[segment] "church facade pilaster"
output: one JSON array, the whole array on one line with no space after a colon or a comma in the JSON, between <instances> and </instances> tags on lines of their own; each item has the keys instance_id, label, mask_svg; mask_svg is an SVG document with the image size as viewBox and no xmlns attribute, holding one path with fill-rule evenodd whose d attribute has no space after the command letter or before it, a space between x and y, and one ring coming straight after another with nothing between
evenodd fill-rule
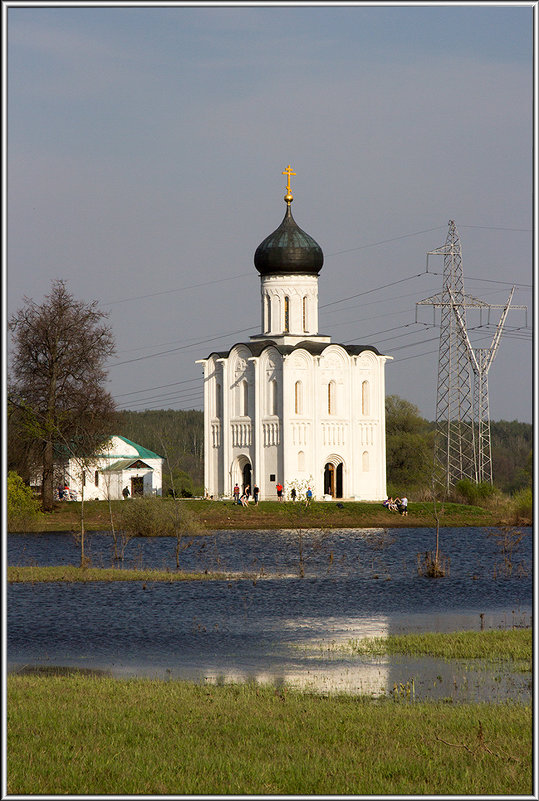
<instances>
[{"instance_id":1,"label":"church facade pilaster","mask_svg":"<svg viewBox=\"0 0 539 801\"><path fill-rule=\"evenodd\" d=\"M222 369L222 385L223 389L222 406L222 413L221 438L222 446L221 450L222 458L222 491L224 495L230 495L232 490L231 479L231 442L230 397L230 382L228 372L228 358L221 358L216 360Z\"/></svg>"}]
</instances>

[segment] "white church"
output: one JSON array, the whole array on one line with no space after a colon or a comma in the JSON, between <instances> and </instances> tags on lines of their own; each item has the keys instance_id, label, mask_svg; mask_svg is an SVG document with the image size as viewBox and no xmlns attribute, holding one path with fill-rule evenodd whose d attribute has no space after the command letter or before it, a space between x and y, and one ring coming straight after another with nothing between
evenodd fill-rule
<instances>
[{"instance_id":1,"label":"white church","mask_svg":"<svg viewBox=\"0 0 539 801\"><path fill-rule=\"evenodd\" d=\"M310 487L315 499L383 500L386 496L385 408L385 362L390 358L371 346L333 344L330 337L318 333L318 277L323 264L323 252L314 239L297 225L292 215L290 177L293 173L290 166L282 173L287 175L286 211L282 224L257 247L253 260L261 281L261 333L251 337L248 343L235 343L228 351L212 353L201 361L204 371L205 493L211 497L230 497L236 483L241 487L259 485L261 500L276 500L278 483L283 485L286 499L295 486L298 498Z\"/></svg>"}]
</instances>

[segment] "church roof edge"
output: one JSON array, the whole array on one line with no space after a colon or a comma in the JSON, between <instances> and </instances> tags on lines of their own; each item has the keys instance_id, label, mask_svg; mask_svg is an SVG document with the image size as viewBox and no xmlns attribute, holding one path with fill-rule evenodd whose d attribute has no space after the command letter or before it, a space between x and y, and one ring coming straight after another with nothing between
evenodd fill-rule
<instances>
[{"instance_id":1,"label":"church roof edge","mask_svg":"<svg viewBox=\"0 0 539 801\"><path fill-rule=\"evenodd\" d=\"M240 345L246 347L250 352L252 356L257 357L261 355L263 351L271 347L276 349L282 355L288 355L297 350L305 350L312 355L321 355L326 349L335 345L342 348L350 355L359 355L365 351L370 351L379 356L385 355L380 352L375 346L369 345L359 345L335 343L327 343L311 342L307 340L302 341L295 345L282 345L276 344L273 340L269 339L258 342L240 342L236 343L227 351L213 352L208 355L208 359L213 356L220 358L228 358L232 350Z\"/></svg>"}]
</instances>

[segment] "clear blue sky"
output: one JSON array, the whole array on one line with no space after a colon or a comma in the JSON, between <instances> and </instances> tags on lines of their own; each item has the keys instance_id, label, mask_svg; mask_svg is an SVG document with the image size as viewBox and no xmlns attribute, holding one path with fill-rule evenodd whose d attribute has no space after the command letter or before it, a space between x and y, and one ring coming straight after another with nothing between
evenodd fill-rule
<instances>
[{"instance_id":1,"label":"clear blue sky","mask_svg":"<svg viewBox=\"0 0 539 801\"><path fill-rule=\"evenodd\" d=\"M294 218L322 245L326 261L320 277L320 330L338 342L372 344L395 358L387 367L387 391L411 400L429 420L435 418L438 330L415 323L415 302L441 290L441 275L424 275L426 252L444 244L449 219L455 219L462 239L465 290L494 304L504 303L513 281L519 284L513 303L531 305L533 7L529 6L251 7L25 7L7 3L8 236L8 312L20 308L24 294L41 301L54 278L64 278L76 298L97 299L109 313L119 350L110 367L110 389L122 408L202 408L202 372L194 361L260 331L259 279L252 262L256 247L282 220L285 165L293 165ZM531 420L531 334L521 312L513 311L489 376L492 419ZM475 346L489 346L494 330L474 329ZM432 323L432 311L423 310L420 321ZM441 273L441 260L430 267Z\"/></svg>"}]
</instances>

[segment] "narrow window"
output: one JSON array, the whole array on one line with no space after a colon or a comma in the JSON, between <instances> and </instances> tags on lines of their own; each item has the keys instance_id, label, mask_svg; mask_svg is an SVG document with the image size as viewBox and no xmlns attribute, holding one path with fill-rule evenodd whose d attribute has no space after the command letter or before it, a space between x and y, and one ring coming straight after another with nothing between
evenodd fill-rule
<instances>
[{"instance_id":1,"label":"narrow window","mask_svg":"<svg viewBox=\"0 0 539 801\"><path fill-rule=\"evenodd\" d=\"M334 381L330 381L328 385L328 414L332 415L335 414L335 394L336 386Z\"/></svg>"},{"instance_id":2,"label":"narrow window","mask_svg":"<svg viewBox=\"0 0 539 801\"><path fill-rule=\"evenodd\" d=\"M94 482L96 487L100 486L99 485L99 474L97 470L96 470L94 474Z\"/></svg>"},{"instance_id":3,"label":"narrow window","mask_svg":"<svg viewBox=\"0 0 539 801\"><path fill-rule=\"evenodd\" d=\"M298 471L304 471L305 469L305 454L303 451L299 451L301 452L298 452Z\"/></svg>"},{"instance_id":4,"label":"narrow window","mask_svg":"<svg viewBox=\"0 0 539 801\"><path fill-rule=\"evenodd\" d=\"M369 455L367 451L364 451L362 455L362 467L364 472L368 472L369 470Z\"/></svg>"},{"instance_id":5,"label":"narrow window","mask_svg":"<svg viewBox=\"0 0 539 801\"><path fill-rule=\"evenodd\" d=\"M303 308L302 306L303 314L303 330L306 334L308 330L307 325L307 298L305 295L303 298Z\"/></svg>"},{"instance_id":6,"label":"narrow window","mask_svg":"<svg viewBox=\"0 0 539 801\"><path fill-rule=\"evenodd\" d=\"M248 412L248 384L245 379L242 383L242 393L243 407L242 412L243 416L247 416Z\"/></svg>"},{"instance_id":7,"label":"narrow window","mask_svg":"<svg viewBox=\"0 0 539 801\"><path fill-rule=\"evenodd\" d=\"M370 415L369 406L369 385L368 381L362 381L362 415Z\"/></svg>"},{"instance_id":8,"label":"narrow window","mask_svg":"<svg viewBox=\"0 0 539 801\"><path fill-rule=\"evenodd\" d=\"M221 387L220 383L216 383L216 388L215 405L216 417L221 417L222 410L221 401L222 396L221 391Z\"/></svg>"},{"instance_id":9,"label":"narrow window","mask_svg":"<svg viewBox=\"0 0 539 801\"><path fill-rule=\"evenodd\" d=\"M277 398L277 380L273 379L270 385L270 412L273 416L278 414Z\"/></svg>"},{"instance_id":10,"label":"narrow window","mask_svg":"<svg viewBox=\"0 0 539 801\"><path fill-rule=\"evenodd\" d=\"M284 332L287 333L289 332L289 312L290 300L288 296L285 296L284 301Z\"/></svg>"},{"instance_id":11,"label":"narrow window","mask_svg":"<svg viewBox=\"0 0 539 801\"><path fill-rule=\"evenodd\" d=\"M271 331L271 299L269 295L266 295L265 302L266 319L265 324L265 332L268 333Z\"/></svg>"},{"instance_id":12,"label":"narrow window","mask_svg":"<svg viewBox=\"0 0 539 801\"><path fill-rule=\"evenodd\" d=\"M295 414L303 414L302 403L302 382L298 380L295 384Z\"/></svg>"}]
</instances>

